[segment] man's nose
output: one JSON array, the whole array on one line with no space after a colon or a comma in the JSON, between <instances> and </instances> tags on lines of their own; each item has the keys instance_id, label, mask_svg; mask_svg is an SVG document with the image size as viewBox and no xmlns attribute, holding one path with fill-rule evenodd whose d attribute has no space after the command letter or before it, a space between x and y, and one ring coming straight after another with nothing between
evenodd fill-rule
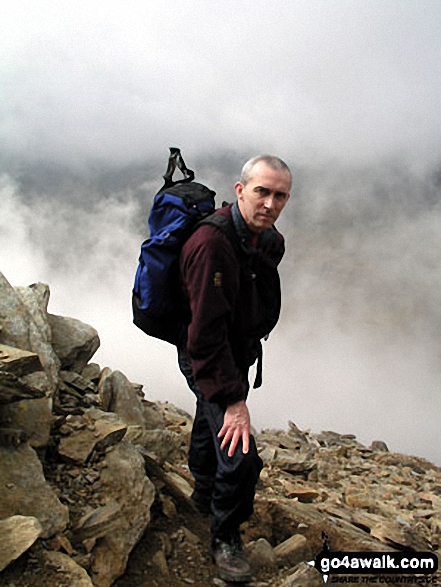
<instances>
[{"instance_id":1,"label":"man's nose","mask_svg":"<svg viewBox=\"0 0 441 587\"><path fill-rule=\"evenodd\" d=\"M266 197L264 203L264 207L269 210L273 209L274 207L274 196L272 195L270 195Z\"/></svg>"}]
</instances>

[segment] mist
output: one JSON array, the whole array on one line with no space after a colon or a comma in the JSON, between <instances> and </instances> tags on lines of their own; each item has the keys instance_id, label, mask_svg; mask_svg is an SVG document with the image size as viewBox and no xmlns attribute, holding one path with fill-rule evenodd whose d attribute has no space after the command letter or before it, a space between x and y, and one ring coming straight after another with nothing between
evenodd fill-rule
<instances>
[{"instance_id":1,"label":"mist","mask_svg":"<svg viewBox=\"0 0 441 587\"><path fill-rule=\"evenodd\" d=\"M5 1L2 7L2 39L0 57L0 269L14 286L43 281L51 287L50 311L87 321L98 330L102 343L95 359L143 384L147 398L169 400L192 412L193 398L177 368L174 348L146 336L131 323L131 291L141 242L147 237L147 211L162 182L170 146L179 146L198 180L217 191L217 204L232 199L232 188L246 159L264 151L281 156L291 166L294 178L292 196L277 225L286 238L286 255L281 265L283 305L281 321L264 346L264 386L249 397L254 427L285 427L290 419L302 428L355 434L364 444L381 438L394 450L423 456L441 464L439 444L441 327L439 246L441 234L441 5L438 0L365 1L361 0L224 1L222 7L199 0L110 3L98 0L72 4L25 0Z\"/></svg>"},{"instance_id":2,"label":"mist","mask_svg":"<svg viewBox=\"0 0 441 587\"><path fill-rule=\"evenodd\" d=\"M317 432L325 429L354 434L366 445L376 439L385 440L390 449L426 457L439 463L438 433L441 398L439 394L441 342L441 312L439 304L441 277L438 254L441 231L441 203L438 173L418 175L396 165L371 168L295 168L294 192L277 225L286 236L287 251L281 266L283 305L281 321L264 346L264 386L250 393L249 403L255 428L284 428L290 419L302 428ZM149 170L140 168L127 175L140 177L139 186L120 187L120 175L113 192L114 173L96 175L93 191L90 173L84 180L60 175L57 185L77 186L70 200L59 199L53 194L29 192L27 184L37 185L40 180L31 181L31 170L22 188L19 180L3 175L1 187L2 211L0 246L2 251L2 270L13 285L25 285L39 280L51 285L50 312L76 317L96 327L103 343L94 360L105 366L121 370L132 380L143 384L146 398L172 402L192 413L194 400L177 368L174 347L146 336L131 323L131 292L140 244L147 235L147 212L164 170L158 165L156 182ZM217 172L210 177L211 160L198 163L207 184L218 191L218 203L227 196L234 176L229 157L220 158Z\"/></svg>"}]
</instances>

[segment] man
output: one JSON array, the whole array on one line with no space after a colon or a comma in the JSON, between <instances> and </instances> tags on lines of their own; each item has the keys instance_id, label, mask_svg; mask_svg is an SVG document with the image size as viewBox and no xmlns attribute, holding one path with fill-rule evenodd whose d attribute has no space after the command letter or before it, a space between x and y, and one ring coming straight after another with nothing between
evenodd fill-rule
<instances>
[{"instance_id":1,"label":"man","mask_svg":"<svg viewBox=\"0 0 441 587\"><path fill-rule=\"evenodd\" d=\"M233 231L233 238L212 224L204 224L197 229L184 245L181 255L180 266L184 293L188 301L190 312L187 341L179 353L180 367L197 399L197 404L189 455L189 466L195 480L193 502L203 512L211 511L213 516L211 553L218 566L220 577L227 581L249 581L250 569L242 547L239 526L252 515L255 488L262 466L253 437L250 433L250 417L246 402L249 388L248 377L249 367L258 360L258 380L260 376L262 354L260 341L274 326L278 319L280 308L280 286L277 267L284 253L284 238L273 226L288 200L291 186L291 172L285 163L276 157L264 155L253 158L245 164L240 180L234 185L238 201L219 210L214 214L226 218Z\"/></svg>"}]
</instances>

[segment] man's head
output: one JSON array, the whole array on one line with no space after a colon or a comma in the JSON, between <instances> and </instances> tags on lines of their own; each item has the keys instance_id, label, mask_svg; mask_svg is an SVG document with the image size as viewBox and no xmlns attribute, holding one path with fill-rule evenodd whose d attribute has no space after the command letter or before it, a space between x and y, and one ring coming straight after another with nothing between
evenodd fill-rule
<instances>
[{"instance_id":1,"label":"man's head","mask_svg":"<svg viewBox=\"0 0 441 587\"><path fill-rule=\"evenodd\" d=\"M251 231L259 233L273 225L277 219L289 198L292 178L291 173L287 165L278 157L267 155L261 155L251 159L244 165L240 179L235 185L239 208L243 217Z\"/></svg>"}]
</instances>

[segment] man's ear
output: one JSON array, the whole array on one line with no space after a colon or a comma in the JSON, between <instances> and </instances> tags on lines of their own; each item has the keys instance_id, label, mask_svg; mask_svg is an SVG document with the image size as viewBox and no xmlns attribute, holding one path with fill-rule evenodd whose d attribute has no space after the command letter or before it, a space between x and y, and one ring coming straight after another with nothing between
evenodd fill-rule
<instances>
[{"instance_id":1,"label":"man's ear","mask_svg":"<svg viewBox=\"0 0 441 587\"><path fill-rule=\"evenodd\" d=\"M242 182L237 182L235 185L235 191L238 198L239 199L241 199L242 193L245 186L244 185Z\"/></svg>"}]
</instances>

